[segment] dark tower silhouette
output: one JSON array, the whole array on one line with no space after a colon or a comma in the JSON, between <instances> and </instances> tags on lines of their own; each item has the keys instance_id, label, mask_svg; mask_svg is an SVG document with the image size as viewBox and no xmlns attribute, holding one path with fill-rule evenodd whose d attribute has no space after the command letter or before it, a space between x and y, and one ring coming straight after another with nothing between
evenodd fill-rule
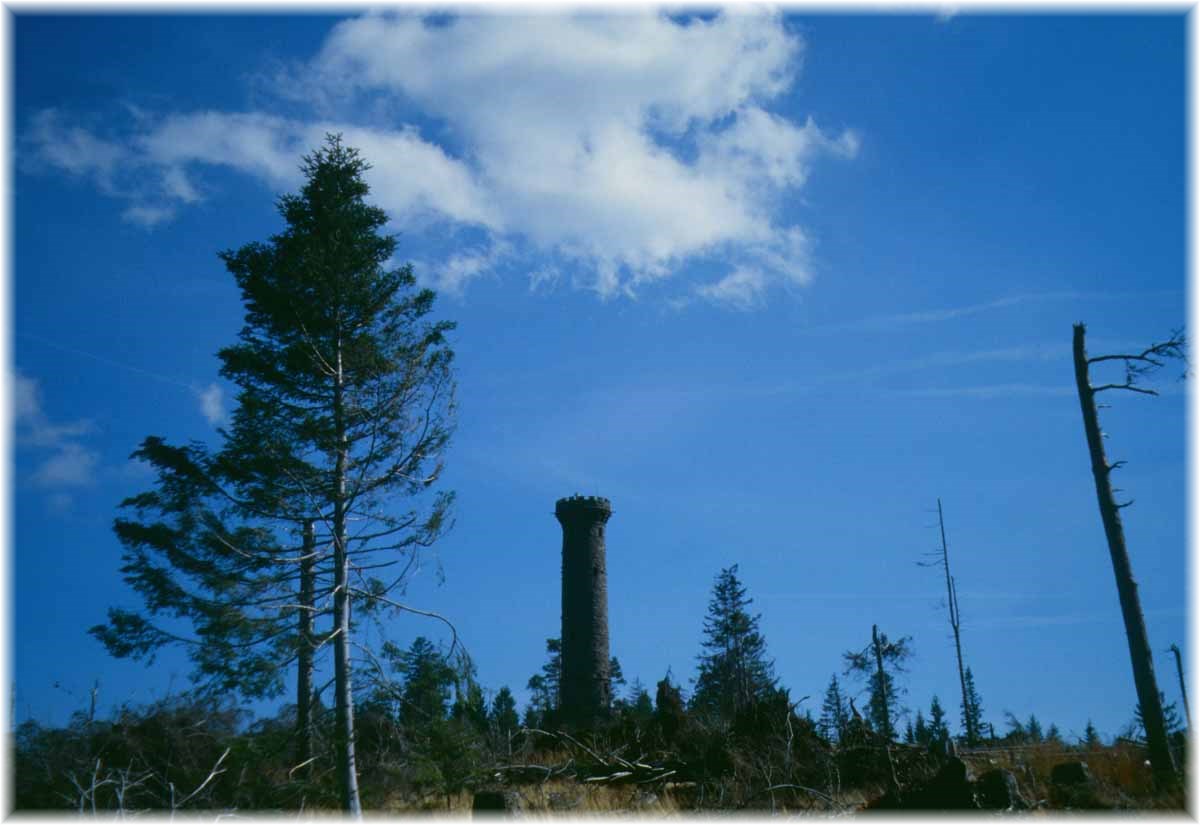
<instances>
[{"instance_id":1,"label":"dark tower silhouette","mask_svg":"<svg viewBox=\"0 0 1200 825\"><path fill-rule=\"evenodd\" d=\"M610 502L606 498L576 495L556 501L555 515L563 528L562 581L562 634L560 704L564 722L572 727L588 727L606 714L610 704L610 661L607 612L605 525L611 514Z\"/></svg>"}]
</instances>

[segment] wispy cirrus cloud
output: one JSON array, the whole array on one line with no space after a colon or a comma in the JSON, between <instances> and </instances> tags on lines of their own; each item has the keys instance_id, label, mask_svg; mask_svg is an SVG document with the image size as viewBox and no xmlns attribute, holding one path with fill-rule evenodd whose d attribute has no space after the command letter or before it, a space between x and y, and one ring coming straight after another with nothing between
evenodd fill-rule
<instances>
[{"instance_id":1,"label":"wispy cirrus cloud","mask_svg":"<svg viewBox=\"0 0 1200 825\"><path fill-rule=\"evenodd\" d=\"M12 377L12 397L15 431L15 443L18 449L37 456L34 469L27 477L29 483L45 491L51 497L48 501L58 511L70 507L70 490L92 485L96 479L96 472L99 462L99 453L85 444L84 437L95 432L95 425L87 419L65 422L56 422L50 419L43 409L40 387L36 380L17 372Z\"/></svg>"},{"instance_id":2,"label":"wispy cirrus cloud","mask_svg":"<svg viewBox=\"0 0 1200 825\"><path fill-rule=\"evenodd\" d=\"M534 271L580 273L571 281L603 296L634 295L645 286L677 276L693 261L711 261L726 270L710 283L688 285L685 295L741 310L761 306L770 291L811 279L803 228L784 215L783 204L805 185L815 163L824 158L854 158L861 138L851 130L827 130L810 118L800 122L771 110L772 103L795 88L805 42L775 12L742 9L702 18L653 13L498 15L481 14L434 20L410 13L367 14L335 25L316 54L281 73L272 86L282 102L310 114L285 117L273 111L136 113L131 126L101 135L52 110L37 114L25 132L22 143L40 163L89 179L105 194L126 200L125 219L148 229L169 221L183 209L213 196L205 168L229 167L278 189L296 185L298 160L330 131L340 132L375 165L368 175L376 201L407 228L437 225L483 233L483 250L504 250L504 254L452 255L430 267L440 285L452 292L521 255L549 256ZM438 142L441 134L453 134L454 144ZM420 109L421 125L411 118L413 105Z\"/></svg>"}]
</instances>

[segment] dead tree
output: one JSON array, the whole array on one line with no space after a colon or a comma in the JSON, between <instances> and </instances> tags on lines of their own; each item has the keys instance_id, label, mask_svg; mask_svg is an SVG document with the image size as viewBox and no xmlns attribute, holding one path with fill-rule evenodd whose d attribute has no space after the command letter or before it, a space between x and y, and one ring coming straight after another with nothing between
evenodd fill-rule
<instances>
[{"instance_id":1,"label":"dead tree","mask_svg":"<svg viewBox=\"0 0 1200 825\"><path fill-rule=\"evenodd\" d=\"M1140 377L1163 366L1166 358L1184 358L1185 339L1181 331L1174 333L1168 341L1153 345L1139 353L1106 355L1088 358L1085 346L1085 325L1074 324L1073 347L1075 375L1099 506L1113 566L1128 642L1136 690L1146 730L1150 760L1157 781L1171 783L1175 778L1175 770L1168 743L1164 717L1142 610L1126 546L1119 510L1131 505L1133 500L1117 504L1109 476L1125 462L1108 463L1104 450L1095 399L1096 394L1109 390L1123 390L1157 396L1157 391L1136 385ZM1108 361L1121 361L1125 370L1124 383L1108 383L1094 387L1089 382L1090 365Z\"/></svg>"},{"instance_id":2,"label":"dead tree","mask_svg":"<svg viewBox=\"0 0 1200 825\"><path fill-rule=\"evenodd\" d=\"M941 499L937 498L939 525L942 544L939 550L933 553L937 560L932 562L917 562L922 566L942 566L944 571L947 590L947 599L950 624L953 632L962 699L963 721L968 744L975 745L978 741L977 721L972 706L972 699L968 694L961 645L960 620L955 579L951 576L948 559L948 548L946 540Z\"/></svg>"},{"instance_id":3,"label":"dead tree","mask_svg":"<svg viewBox=\"0 0 1200 825\"><path fill-rule=\"evenodd\" d=\"M1169 649L1174 655L1180 686L1189 733L1189 735L1192 727L1189 704L1181 658L1181 653L1178 645L1173 643Z\"/></svg>"}]
</instances>

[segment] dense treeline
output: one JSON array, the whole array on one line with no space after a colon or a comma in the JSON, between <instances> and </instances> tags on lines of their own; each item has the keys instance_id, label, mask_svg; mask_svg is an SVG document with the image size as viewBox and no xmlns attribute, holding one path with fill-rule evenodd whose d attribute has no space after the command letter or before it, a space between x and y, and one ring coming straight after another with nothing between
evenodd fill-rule
<instances>
[{"instance_id":1,"label":"dense treeline","mask_svg":"<svg viewBox=\"0 0 1200 825\"><path fill-rule=\"evenodd\" d=\"M404 649L387 643L381 651L385 675L356 695L355 739L363 807L370 809L452 808L465 792L566 776L585 781L620 781L625 774L686 788L687 804L702 808L772 808L785 804L829 808L856 788L866 798L935 774L954 738L965 747L965 723L956 738L947 712L937 697L913 713L901 706L899 677L911 640L890 641L877 631L864 651L847 652L843 678L865 673L868 714L859 713L852 691L834 673L815 718L779 684L748 595L733 566L719 573L702 627L702 644L690 696L669 672L650 693L637 678L627 685L618 660L612 661L613 701L607 721L596 731L565 733L558 718L557 682L561 666L558 639L548 639L546 663L529 681L529 700L522 714L510 689L484 690L468 657L458 647L453 654L421 636ZM296 706L286 704L275 717L250 722L233 704L214 704L209 694L186 693L143 707L121 707L106 721L80 711L61 729L25 722L16 734L14 799L17 809L71 809L83 812L207 809L268 810L332 809L341 805L336 770L336 715L318 702L312 710L312 760L298 765L295 756ZM1038 748L1043 755L1098 754L1105 747L1090 722L1081 741L1066 743L1056 726L1005 712L1005 730L1000 734L980 716L983 748ZM1174 705L1166 705L1176 744L1182 756L1183 735ZM1122 734L1128 742L1138 735L1136 717ZM973 713L983 713L972 679ZM884 732L902 719L907 721L893 736ZM882 680L872 661L885 661Z\"/></svg>"}]
</instances>

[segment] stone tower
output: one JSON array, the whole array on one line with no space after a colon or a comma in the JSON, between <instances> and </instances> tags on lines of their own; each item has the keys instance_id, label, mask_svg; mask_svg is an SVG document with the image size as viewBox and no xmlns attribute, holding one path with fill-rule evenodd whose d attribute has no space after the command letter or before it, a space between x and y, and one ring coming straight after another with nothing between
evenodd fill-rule
<instances>
[{"instance_id":1,"label":"stone tower","mask_svg":"<svg viewBox=\"0 0 1200 825\"><path fill-rule=\"evenodd\" d=\"M563 529L562 574L562 635L560 701L564 723L574 727L588 727L607 714L610 703L610 656L607 617L605 526L611 514L610 502L606 498L576 495L556 501L555 514Z\"/></svg>"}]
</instances>

